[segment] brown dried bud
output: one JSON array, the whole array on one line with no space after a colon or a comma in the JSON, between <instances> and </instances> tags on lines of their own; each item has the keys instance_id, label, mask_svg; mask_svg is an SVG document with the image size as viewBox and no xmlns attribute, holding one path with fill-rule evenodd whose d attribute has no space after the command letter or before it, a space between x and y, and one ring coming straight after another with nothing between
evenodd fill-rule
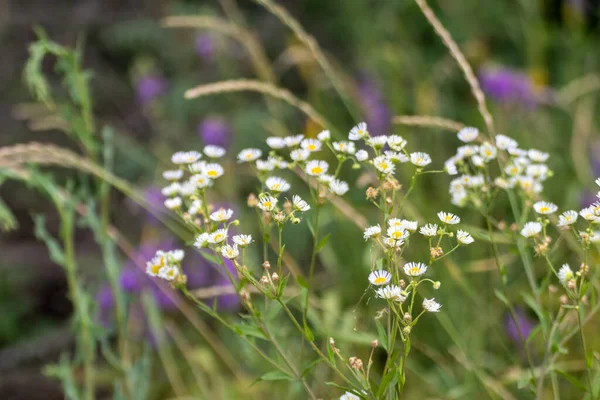
<instances>
[{"instance_id":1,"label":"brown dried bud","mask_svg":"<svg viewBox=\"0 0 600 400\"><path fill-rule=\"evenodd\" d=\"M375 348L377 347L379 343L377 339L376 339L372 341L371 344L372 347Z\"/></svg>"},{"instance_id":2,"label":"brown dried bud","mask_svg":"<svg viewBox=\"0 0 600 400\"><path fill-rule=\"evenodd\" d=\"M563 304L568 304L568 297L565 295L561 295L559 299L562 305Z\"/></svg>"},{"instance_id":3,"label":"brown dried bud","mask_svg":"<svg viewBox=\"0 0 600 400\"><path fill-rule=\"evenodd\" d=\"M374 187L369 187L366 192L366 197L368 200L372 200L376 198L377 197L379 193L379 189L373 188Z\"/></svg>"},{"instance_id":4,"label":"brown dried bud","mask_svg":"<svg viewBox=\"0 0 600 400\"><path fill-rule=\"evenodd\" d=\"M506 229L507 225L505 221L504 220L500 220L502 221L499 221L498 225L498 229L501 230L502 230Z\"/></svg>"},{"instance_id":5,"label":"brown dried bud","mask_svg":"<svg viewBox=\"0 0 600 400\"><path fill-rule=\"evenodd\" d=\"M582 263L579 270L581 274L581 275L585 275L589 273L589 266L586 264Z\"/></svg>"},{"instance_id":6,"label":"brown dried bud","mask_svg":"<svg viewBox=\"0 0 600 400\"><path fill-rule=\"evenodd\" d=\"M263 275L260 280L260 283L264 285L268 285L270 283L268 277L264 275Z\"/></svg>"},{"instance_id":7,"label":"brown dried bud","mask_svg":"<svg viewBox=\"0 0 600 400\"><path fill-rule=\"evenodd\" d=\"M249 303L251 299L250 292L245 288L240 291L240 297L243 302Z\"/></svg>"},{"instance_id":8,"label":"brown dried bud","mask_svg":"<svg viewBox=\"0 0 600 400\"><path fill-rule=\"evenodd\" d=\"M409 323L412 321L412 316L407 312L406 312L403 317L404 320Z\"/></svg>"},{"instance_id":9,"label":"brown dried bud","mask_svg":"<svg viewBox=\"0 0 600 400\"><path fill-rule=\"evenodd\" d=\"M362 369L363 365L362 360L356 357L351 357L350 356L349 361L351 368L358 370Z\"/></svg>"},{"instance_id":10,"label":"brown dried bud","mask_svg":"<svg viewBox=\"0 0 600 400\"><path fill-rule=\"evenodd\" d=\"M549 292L554 294L555 293L559 290L558 289L555 285L550 284L548 288Z\"/></svg>"},{"instance_id":11,"label":"brown dried bud","mask_svg":"<svg viewBox=\"0 0 600 400\"><path fill-rule=\"evenodd\" d=\"M511 231L516 232L518 229L518 225L516 223L512 223L510 226Z\"/></svg>"},{"instance_id":12,"label":"brown dried bud","mask_svg":"<svg viewBox=\"0 0 600 400\"><path fill-rule=\"evenodd\" d=\"M264 261L263 265L262 263L263 268L267 269L267 270L271 268L270 262L267 260L268 261Z\"/></svg>"},{"instance_id":13,"label":"brown dried bud","mask_svg":"<svg viewBox=\"0 0 600 400\"><path fill-rule=\"evenodd\" d=\"M404 280L402 279L400 279L399 284L400 288L404 289L406 286L406 284Z\"/></svg>"},{"instance_id":14,"label":"brown dried bud","mask_svg":"<svg viewBox=\"0 0 600 400\"><path fill-rule=\"evenodd\" d=\"M271 277L271 278L273 282L277 282L279 279L279 275L275 272L274 272Z\"/></svg>"},{"instance_id":15,"label":"brown dried bud","mask_svg":"<svg viewBox=\"0 0 600 400\"><path fill-rule=\"evenodd\" d=\"M283 209L285 213L289 215L292 212L293 208L293 204L288 200L287 199L283 205Z\"/></svg>"},{"instance_id":16,"label":"brown dried bud","mask_svg":"<svg viewBox=\"0 0 600 400\"><path fill-rule=\"evenodd\" d=\"M444 253L443 249L440 247L433 247L431 248L430 249L430 254L433 259L441 257Z\"/></svg>"},{"instance_id":17,"label":"brown dried bud","mask_svg":"<svg viewBox=\"0 0 600 400\"><path fill-rule=\"evenodd\" d=\"M329 339L329 343L331 347L335 347L335 342L333 338L334 337L330 337Z\"/></svg>"},{"instance_id":18,"label":"brown dried bud","mask_svg":"<svg viewBox=\"0 0 600 400\"><path fill-rule=\"evenodd\" d=\"M285 221L286 216L283 212L279 211L274 215L274 219L276 223L281 224Z\"/></svg>"},{"instance_id":19,"label":"brown dried bud","mask_svg":"<svg viewBox=\"0 0 600 400\"><path fill-rule=\"evenodd\" d=\"M270 224L272 220L271 213L267 211L266 211L264 212L263 213L263 221L265 225L269 225Z\"/></svg>"},{"instance_id":20,"label":"brown dried bud","mask_svg":"<svg viewBox=\"0 0 600 400\"><path fill-rule=\"evenodd\" d=\"M247 205L252 208L256 207L259 203L259 200L257 196L253 193L251 193L248 197L247 201Z\"/></svg>"},{"instance_id":21,"label":"brown dried bud","mask_svg":"<svg viewBox=\"0 0 600 400\"><path fill-rule=\"evenodd\" d=\"M574 279L570 279L572 280L569 280L567 285L569 289L574 290L576 289L576 281Z\"/></svg>"}]
</instances>

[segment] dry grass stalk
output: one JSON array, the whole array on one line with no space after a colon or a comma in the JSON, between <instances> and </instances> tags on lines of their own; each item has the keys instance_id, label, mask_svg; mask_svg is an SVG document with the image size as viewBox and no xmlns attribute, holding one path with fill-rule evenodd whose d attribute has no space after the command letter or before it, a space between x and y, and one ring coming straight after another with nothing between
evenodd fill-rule
<instances>
[{"instance_id":1,"label":"dry grass stalk","mask_svg":"<svg viewBox=\"0 0 600 400\"><path fill-rule=\"evenodd\" d=\"M451 56L456 60L471 88L473 94L478 104L478 109L484 120L489 134L493 137L495 134L493 119L487 107L484 94L474 73L470 65L454 40L448 31L444 27L434 13L425 0L415 0L426 18L427 19L450 52Z\"/></svg>"},{"instance_id":2,"label":"dry grass stalk","mask_svg":"<svg viewBox=\"0 0 600 400\"><path fill-rule=\"evenodd\" d=\"M596 74L589 74L574 80L559 90L556 96L557 103L563 107L568 107L580 97L595 91L600 91L600 75Z\"/></svg>"},{"instance_id":3,"label":"dry grass stalk","mask_svg":"<svg viewBox=\"0 0 600 400\"><path fill-rule=\"evenodd\" d=\"M394 116L392 119L392 123L401 125L416 126L420 126L445 129L452 131L458 131L465 127L465 125L459 122L448 119L437 117L424 115L420 115L408 116L403 115L399 116Z\"/></svg>"},{"instance_id":4,"label":"dry grass stalk","mask_svg":"<svg viewBox=\"0 0 600 400\"><path fill-rule=\"evenodd\" d=\"M315 122L324 127L330 126L326 119L322 116L309 104L299 99L288 90L280 88L268 83L252 80L240 79L242 80L232 80L224 81L203 85L187 90L184 95L186 99L192 99L208 95L230 92L252 91L261 93L286 102L301 111Z\"/></svg>"}]
</instances>

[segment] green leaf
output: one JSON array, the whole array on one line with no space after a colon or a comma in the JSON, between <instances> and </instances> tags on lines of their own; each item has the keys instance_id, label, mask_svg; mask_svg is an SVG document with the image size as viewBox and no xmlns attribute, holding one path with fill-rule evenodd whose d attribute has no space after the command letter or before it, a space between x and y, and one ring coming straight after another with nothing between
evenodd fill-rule
<instances>
[{"instance_id":1,"label":"green leaf","mask_svg":"<svg viewBox=\"0 0 600 400\"><path fill-rule=\"evenodd\" d=\"M377 327L379 344L387 351L388 351L388 343L387 334L384 328L379 319L375 319L376 327Z\"/></svg>"},{"instance_id":2,"label":"green leaf","mask_svg":"<svg viewBox=\"0 0 600 400\"><path fill-rule=\"evenodd\" d=\"M316 252L318 252L326 245L330 238L331 233L327 233L319 242L316 247Z\"/></svg>"},{"instance_id":3,"label":"green leaf","mask_svg":"<svg viewBox=\"0 0 600 400\"><path fill-rule=\"evenodd\" d=\"M64 266L65 262L64 254L61 246L57 239L51 236L49 232L46 230L45 223L45 217L42 215L35 215L33 216L35 227L34 233L36 238L42 241L46 244L50 255L51 260L55 263L59 265Z\"/></svg>"},{"instance_id":4,"label":"green leaf","mask_svg":"<svg viewBox=\"0 0 600 400\"><path fill-rule=\"evenodd\" d=\"M248 324L240 323L238 323L233 325L234 328L238 334L245 336L251 336L265 340L268 340L264 333L260 330L257 326Z\"/></svg>"},{"instance_id":5,"label":"green leaf","mask_svg":"<svg viewBox=\"0 0 600 400\"><path fill-rule=\"evenodd\" d=\"M308 341L309 340L310 342L314 341L314 335L309 327L305 323L304 327L305 335Z\"/></svg>"},{"instance_id":6,"label":"green leaf","mask_svg":"<svg viewBox=\"0 0 600 400\"><path fill-rule=\"evenodd\" d=\"M295 378L279 370L275 370L266 373L262 375L258 380L267 381L288 380L291 381L295 380Z\"/></svg>"},{"instance_id":7,"label":"green leaf","mask_svg":"<svg viewBox=\"0 0 600 400\"><path fill-rule=\"evenodd\" d=\"M334 351L330 343L327 343L328 357L329 361L335 366L336 364L336 359Z\"/></svg>"},{"instance_id":8,"label":"green leaf","mask_svg":"<svg viewBox=\"0 0 600 400\"><path fill-rule=\"evenodd\" d=\"M592 351L590 349L586 355L586 367L589 369L591 369L593 365L594 356Z\"/></svg>"},{"instance_id":9,"label":"green leaf","mask_svg":"<svg viewBox=\"0 0 600 400\"><path fill-rule=\"evenodd\" d=\"M303 377L307 375L312 369L315 366L323 361L321 358L318 358L314 360L305 367L302 374Z\"/></svg>"},{"instance_id":10,"label":"green leaf","mask_svg":"<svg viewBox=\"0 0 600 400\"><path fill-rule=\"evenodd\" d=\"M570 382L570 383L586 393L588 390L585 384L580 381L579 379L568 373L564 371L558 370L554 370L557 372Z\"/></svg>"},{"instance_id":11,"label":"green leaf","mask_svg":"<svg viewBox=\"0 0 600 400\"><path fill-rule=\"evenodd\" d=\"M308 284L304 277L303 277L299 275L295 277L299 285L303 288L308 289Z\"/></svg>"},{"instance_id":12,"label":"green leaf","mask_svg":"<svg viewBox=\"0 0 600 400\"><path fill-rule=\"evenodd\" d=\"M508 307L510 307L510 304L508 300L504 294L499 290L498 289L494 289L494 293L497 298L504 304Z\"/></svg>"},{"instance_id":13,"label":"green leaf","mask_svg":"<svg viewBox=\"0 0 600 400\"><path fill-rule=\"evenodd\" d=\"M393 365L388 371L382 379L377 392L377 398L378 398L382 397L386 390L390 385L390 384L395 385L395 380L396 380L398 376L397 371L397 367Z\"/></svg>"},{"instance_id":14,"label":"green leaf","mask_svg":"<svg viewBox=\"0 0 600 400\"><path fill-rule=\"evenodd\" d=\"M7 232L16 229L18 226L18 222L13 214L5 203L1 198L0 200L0 228L3 232Z\"/></svg>"}]
</instances>

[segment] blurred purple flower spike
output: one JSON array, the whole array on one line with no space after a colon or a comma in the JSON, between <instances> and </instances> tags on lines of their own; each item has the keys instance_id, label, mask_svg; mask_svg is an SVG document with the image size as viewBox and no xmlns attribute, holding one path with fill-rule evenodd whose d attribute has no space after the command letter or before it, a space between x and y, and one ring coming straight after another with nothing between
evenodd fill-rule
<instances>
[{"instance_id":1,"label":"blurred purple flower spike","mask_svg":"<svg viewBox=\"0 0 600 400\"><path fill-rule=\"evenodd\" d=\"M516 319L520 328L522 336L526 341L536 325L535 321L530 317L526 313L522 308L518 307L515 310ZM521 340L517 326L512 318L510 314L507 313L504 320L505 330L507 335L509 339L520 346L522 346Z\"/></svg>"},{"instance_id":2,"label":"blurred purple flower spike","mask_svg":"<svg viewBox=\"0 0 600 400\"><path fill-rule=\"evenodd\" d=\"M231 139L232 134L230 125L223 119L218 117L207 117L198 125L198 133L202 139L205 145L216 145L228 149L231 143Z\"/></svg>"},{"instance_id":3,"label":"blurred purple flower spike","mask_svg":"<svg viewBox=\"0 0 600 400\"><path fill-rule=\"evenodd\" d=\"M363 73L359 81L359 95L361 106L363 110L368 129L371 134L375 136L387 134L389 133L391 126L392 113L387 103L382 90L382 83L367 73Z\"/></svg>"},{"instance_id":4,"label":"blurred purple flower spike","mask_svg":"<svg viewBox=\"0 0 600 400\"><path fill-rule=\"evenodd\" d=\"M146 104L150 102L167 91L167 81L163 77L156 75L146 75L138 80L136 87L137 96L139 101L143 104Z\"/></svg>"},{"instance_id":5,"label":"blurred purple flower spike","mask_svg":"<svg viewBox=\"0 0 600 400\"><path fill-rule=\"evenodd\" d=\"M196 37L195 46L196 54L204 60L209 62L214 59L215 50L215 46L213 38L208 34L201 34Z\"/></svg>"},{"instance_id":6,"label":"blurred purple flower spike","mask_svg":"<svg viewBox=\"0 0 600 400\"><path fill-rule=\"evenodd\" d=\"M527 74L502 67L484 67L480 70L479 77L482 89L487 95L501 103L514 103L524 105L530 108L534 108L541 103L547 103L551 101L552 93L547 87L536 87L533 82Z\"/></svg>"}]
</instances>

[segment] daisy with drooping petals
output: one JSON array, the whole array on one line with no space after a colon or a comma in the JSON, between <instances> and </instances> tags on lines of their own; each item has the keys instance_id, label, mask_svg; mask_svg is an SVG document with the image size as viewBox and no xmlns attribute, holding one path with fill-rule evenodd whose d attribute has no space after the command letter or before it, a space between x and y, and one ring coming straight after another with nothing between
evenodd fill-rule
<instances>
[{"instance_id":1,"label":"daisy with drooping petals","mask_svg":"<svg viewBox=\"0 0 600 400\"><path fill-rule=\"evenodd\" d=\"M431 312L439 312L441 308L441 304L437 303L434 298L430 299L424 299L423 303L423 307L426 311Z\"/></svg>"},{"instance_id":2,"label":"daisy with drooping petals","mask_svg":"<svg viewBox=\"0 0 600 400\"><path fill-rule=\"evenodd\" d=\"M477 128L471 127L466 127L462 129L457 133L457 136L462 142L467 143L476 140L479 135L479 132Z\"/></svg>"},{"instance_id":3,"label":"daisy with drooping petals","mask_svg":"<svg viewBox=\"0 0 600 400\"><path fill-rule=\"evenodd\" d=\"M437 215L441 222L445 224L449 224L452 225L460 223L460 218L452 213L440 212Z\"/></svg>"},{"instance_id":4,"label":"daisy with drooping petals","mask_svg":"<svg viewBox=\"0 0 600 400\"><path fill-rule=\"evenodd\" d=\"M570 264L563 264L563 265L558 272L558 276L559 280L562 284L566 286L569 281L573 279L574 279L574 274L569 265Z\"/></svg>"},{"instance_id":5,"label":"daisy with drooping petals","mask_svg":"<svg viewBox=\"0 0 600 400\"><path fill-rule=\"evenodd\" d=\"M425 273L426 272L428 267L424 263L416 262L410 262L405 264L403 268L405 273L409 276L414 277L419 276Z\"/></svg>"},{"instance_id":6,"label":"daisy with drooping petals","mask_svg":"<svg viewBox=\"0 0 600 400\"><path fill-rule=\"evenodd\" d=\"M258 205L259 208L264 211L272 211L275 207L277 203L277 199L271 196L267 195L260 197L260 199Z\"/></svg>"},{"instance_id":7,"label":"daisy with drooping petals","mask_svg":"<svg viewBox=\"0 0 600 400\"><path fill-rule=\"evenodd\" d=\"M349 188L348 184L344 181L336 179L333 179L329 184L329 191L339 196L341 196L348 192Z\"/></svg>"},{"instance_id":8,"label":"daisy with drooping petals","mask_svg":"<svg viewBox=\"0 0 600 400\"><path fill-rule=\"evenodd\" d=\"M438 227L436 224L428 224L421 227L419 232L423 235L429 237L433 237L437 235Z\"/></svg>"},{"instance_id":9,"label":"daisy with drooping petals","mask_svg":"<svg viewBox=\"0 0 600 400\"><path fill-rule=\"evenodd\" d=\"M323 142L330 140L331 137L330 132L329 130L324 130L317 134L317 139Z\"/></svg>"},{"instance_id":10,"label":"daisy with drooping petals","mask_svg":"<svg viewBox=\"0 0 600 400\"><path fill-rule=\"evenodd\" d=\"M286 145L284 138L273 136L272 137L268 137L266 140L267 145L271 148L274 149L281 149L287 146Z\"/></svg>"},{"instance_id":11,"label":"daisy with drooping petals","mask_svg":"<svg viewBox=\"0 0 600 400\"><path fill-rule=\"evenodd\" d=\"M396 151L400 151L403 150L407 143L407 141L402 137L398 135L391 135L387 137L387 142L390 147L391 148Z\"/></svg>"},{"instance_id":12,"label":"daisy with drooping petals","mask_svg":"<svg viewBox=\"0 0 600 400\"><path fill-rule=\"evenodd\" d=\"M171 210L179 209L182 205L182 199L179 197L174 197L172 198L166 199L164 202L165 207Z\"/></svg>"},{"instance_id":13,"label":"daisy with drooping petals","mask_svg":"<svg viewBox=\"0 0 600 400\"><path fill-rule=\"evenodd\" d=\"M398 286L394 285L390 285L379 289L376 292L377 297L382 298L388 300L392 300L401 303L406 300L406 296L402 296L402 289Z\"/></svg>"},{"instance_id":14,"label":"daisy with drooping petals","mask_svg":"<svg viewBox=\"0 0 600 400\"><path fill-rule=\"evenodd\" d=\"M380 286L389 283L392 277L391 273L387 271L383 270L375 270L369 274L368 279L370 283L376 286Z\"/></svg>"},{"instance_id":15,"label":"daisy with drooping petals","mask_svg":"<svg viewBox=\"0 0 600 400\"><path fill-rule=\"evenodd\" d=\"M238 246L235 244L232 246L228 244L221 248L221 253L223 257L232 260L239 256L239 253Z\"/></svg>"},{"instance_id":16,"label":"daisy with drooping petals","mask_svg":"<svg viewBox=\"0 0 600 400\"><path fill-rule=\"evenodd\" d=\"M301 143L304 138L304 135L300 134L298 135L288 136L284 138L285 143L287 147L293 147L297 146Z\"/></svg>"},{"instance_id":17,"label":"daisy with drooping petals","mask_svg":"<svg viewBox=\"0 0 600 400\"><path fill-rule=\"evenodd\" d=\"M194 151L190 151L188 152L177 152L172 155L171 161L175 164L190 164L194 163L200 159L202 155L198 152Z\"/></svg>"},{"instance_id":18,"label":"daisy with drooping petals","mask_svg":"<svg viewBox=\"0 0 600 400\"><path fill-rule=\"evenodd\" d=\"M208 245L209 235L208 233L202 233L196 237L194 244L194 248L195 247L199 249L206 247Z\"/></svg>"},{"instance_id":19,"label":"daisy with drooping petals","mask_svg":"<svg viewBox=\"0 0 600 400\"><path fill-rule=\"evenodd\" d=\"M294 195L292 199L294 209L297 211L305 212L309 210L311 208L310 207L307 202L302 199L298 195Z\"/></svg>"},{"instance_id":20,"label":"daisy with drooping petals","mask_svg":"<svg viewBox=\"0 0 600 400\"><path fill-rule=\"evenodd\" d=\"M568 210L563 213L563 214L559 216L559 220L557 226L562 227L570 225L576 222L578 217L578 213L576 211L572 210Z\"/></svg>"},{"instance_id":21,"label":"daisy with drooping petals","mask_svg":"<svg viewBox=\"0 0 600 400\"><path fill-rule=\"evenodd\" d=\"M368 136L367 125L365 122L361 122L350 130L349 135L349 139L352 140L356 141Z\"/></svg>"},{"instance_id":22,"label":"daisy with drooping petals","mask_svg":"<svg viewBox=\"0 0 600 400\"><path fill-rule=\"evenodd\" d=\"M527 222L524 226L520 233L521 233L521 235L525 237L530 238L538 234L542 231L542 224L538 222Z\"/></svg>"},{"instance_id":23,"label":"daisy with drooping petals","mask_svg":"<svg viewBox=\"0 0 600 400\"><path fill-rule=\"evenodd\" d=\"M235 244L240 247L243 248L247 246L251 243L253 242L252 236L249 234L240 234L239 235L235 235L232 239Z\"/></svg>"},{"instance_id":24,"label":"daisy with drooping petals","mask_svg":"<svg viewBox=\"0 0 600 400\"><path fill-rule=\"evenodd\" d=\"M360 149L355 155L356 159L360 162L365 161L368 159L368 153L364 150Z\"/></svg>"},{"instance_id":25,"label":"daisy with drooping petals","mask_svg":"<svg viewBox=\"0 0 600 400\"><path fill-rule=\"evenodd\" d=\"M294 161L305 161L310 156L310 152L304 149L296 149L290 152L290 158Z\"/></svg>"},{"instance_id":26,"label":"daisy with drooping petals","mask_svg":"<svg viewBox=\"0 0 600 400\"><path fill-rule=\"evenodd\" d=\"M226 153L226 150L222 147L214 145L207 145L203 150L204 154L210 158L219 158L223 157Z\"/></svg>"},{"instance_id":27,"label":"daisy with drooping petals","mask_svg":"<svg viewBox=\"0 0 600 400\"><path fill-rule=\"evenodd\" d=\"M515 148L519 145L518 144L515 140L507 136L500 134L495 136L496 145L499 149L503 150L507 150L510 148Z\"/></svg>"},{"instance_id":28,"label":"daisy with drooping petals","mask_svg":"<svg viewBox=\"0 0 600 400\"><path fill-rule=\"evenodd\" d=\"M542 163L546 162L549 157L549 154L535 149L529 149L527 153L528 157L533 161L537 162Z\"/></svg>"},{"instance_id":29,"label":"daisy with drooping petals","mask_svg":"<svg viewBox=\"0 0 600 400\"><path fill-rule=\"evenodd\" d=\"M210 214L210 218L212 221L219 222L224 222L228 220L232 217L233 213L233 209L228 209L220 208L220 209Z\"/></svg>"},{"instance_id":30,"label":"daisy with drooping petals","mask_svg":"<svg viewBox=\"0 0 600 400\"><path fill-rule=\"evenodd\" d=\"M320 160L313 160L308 162L305 169L306 173L307 173L312 176L319 176L326 173L328 169L328 164L326 161Z\"/></svg>"},{"instance_id":31,"label":"daisy with drooping petals","mask_svg":"<svg viewBox=\"0 0 600 400\"><path fill-rule=\"evenodd\" d=\"M379 135L381 136L376 136L369 138L368 138L366 142L368 146L372 147L374 149L382 149L387 143L387 136L383 135Z\"/></svg>"},{"instance_id":32,"label":"daisy with drooping petals","mask_svg":"<svg viewBox=\"0 0 600 400\"><path fill-rule=\"evenodd\" d=\"M540 202L536 202L533 206L535 210L538 214L546 215L551 214L557 211L558 207L554 204L549 202L541 201Z\"/></svg>"},{"instance_id":33,"label":"daisy with drooping petals","mask_svg":"<svg viewBox=\"0 0 600 400\"><path fill-rule=\"evenodd\" d=\"M269 177L266 181L265 183L268 189L274 193L278 193L286 191L290 189L290 185L287 181L282 178L278 177Z\"/></svg>"},{"instance_id":34,"label":"daisy with drooping petals","mask_svg":"<svg viewBox=\"0 0 600 400\"><path fill-rule=\"evenodd\" d=\"M470 244L474 242L474 240L470 234L468 232L460 230L457 230L457 232L456 237L459 243L465 245Z\"/></svg>"},{"instance_id":35,"label":"daisy with drooping petals","mask_svg":"<svg viewBox=\"0 0 600 400\"><path fill-rule=\"evenodd\" d=\"M184 170L168 170L163 172L163 178L170 181L176 181L182 178L184 174Z\"/></svg>"},{"instance_id":36,"label":"daisy with drooping petals","mask_svg":"<svg viewBox=\"0 0 600 400\"><path fill-rule=\"evenodd\" d=\"M256 167L258 171L265 172L273 171L275 169L275 165L274 164L270 159L266 160L262 160L258 159L260 160L256 160Z\"/></svg>"},{"instance_id":37,"label":"daisy with drooping petals","mask_svg":"<svg viewBox=\"0 0 600 400\"><path fill-rule=\"evenodd\" d=\"M367 239L372 238L378 237L381 233L381 229L380 225L375 225L377 226L372 226L365 229L364 234L363 236L365 240L369 240Z\"/></svg>"},{"instance_id":38,"label":"daisy with drooping petals","mask_svg":"<svg viewBox=\"0 0 600 400\"><path fill-rule=\"evenodd\" d=\"M426 166L432 162L431 158L427 153L421 152L415 152L410 154L410 160L412 164L418 167L422 167Z\"/></svg>"},{"instance_id":39,"label":"daisy with drooping petals","mask_svg":"<svg viewBox=\"0 0 600 400\"><path fill-rule=\"evenodd\" d=\"M209 234L208 239L207 237L207 242L211 244L217 244L222 242L226 240L228 236L228 232L227 229L217 229L217 230Z\"/></svg>"},{"instance_id":40,"label":"daisy with drooping petals","mask_svg":"<svg viewBox=\"0 0 600 400\"><path fill-rule=\"evenodd\" d=\"M165 196L169 196L168 197L177 195L179 193L181 185L176 182L174 182L161 189L161 193Z\"/></svg>"},{"instance_id":41,"label":"daisy with drooping petals","mask_svg":"<svg viewBox=\"0 0 600 400\"><path fill-rule=\"evenodd\" d=\"M252 148L242 150L237 157L239 162L250 162L255 161L262 156L262 152L260 149Z\"/></svg>"}]
</instances>

